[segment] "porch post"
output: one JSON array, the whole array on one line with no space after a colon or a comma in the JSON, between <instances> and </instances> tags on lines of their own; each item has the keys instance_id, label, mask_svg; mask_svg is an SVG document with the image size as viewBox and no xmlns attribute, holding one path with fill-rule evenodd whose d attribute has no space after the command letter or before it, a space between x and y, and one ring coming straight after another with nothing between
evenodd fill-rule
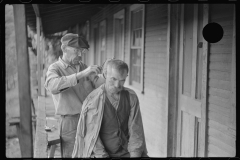
<instances>
[{"instance_id":1,"label":"porch post","mask_svg":"<svg viewBox=\"0 0 240 160\"><path fill-rule=\"evenodd\" d=\"M38 96L41 96L41 59L40 44L40 17L36 17L37 25L37 65L38 81Z\"/></svg>"},{"instance_id":2,"label":"porch post","mask_svg":"<svg viewBox=\"0 0 240 160\"><path fill-rule=\"evenodd\" d=\"M25 5L21 4L14 4L13 7L14 12L14 16L16 43L17 58L18 80L19 93L20 115L20 133L19 138L21 154L23 158L29 158L33 157L33 143L32 126L31 105L30 79L30 75L29 60L27 42L27 29L26 24Z\"/></svg>"},{"instance_id":3,"label":"porch post","mask_svg":"<svg viewBox=\"0 0 240 160\"><path fill-rule=\"evenodd\" d=\"M178 4L169 4L168 7L168 48L167 46L168 52L168 71L167 69L168 75L168 92L167 96L168 96L167 100L168 104L168 121L167 152L167 157L174 157L178 155L176 155L177 149L177 128L178 110L177 106L178 86L178 72L179 48L178 46L179 44L180 15L180 7L182 7Z\"/></svg>"},{"instance_id":4,"label":"porch post","mask_svg":"<svg viewBox=\"0 0 240 160\"><path fill-rule=\"evenodd\" d=\"M37 67L38 79L37 77L38 81L38 96L41 96L42 89L41 86L42 81L41 83L42 68L41 70L42 66L41 59L42 58L41 53L41 45L40 47L41 43L40 41L41 31L41 24L40 13L39 8L37 4L32 4L36 17L37 35Z\"/></svg>"}]
</instances>

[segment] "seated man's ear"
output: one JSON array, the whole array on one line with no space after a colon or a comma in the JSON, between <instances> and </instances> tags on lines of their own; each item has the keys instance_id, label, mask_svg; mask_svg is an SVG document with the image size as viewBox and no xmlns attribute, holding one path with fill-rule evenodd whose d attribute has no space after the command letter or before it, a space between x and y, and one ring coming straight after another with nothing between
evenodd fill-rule
<instances>
[{"instance_id":1,"label":"seated man's ear","mask_svg":"<svg viewBox=\"0 0 240 160\"><path fill-rule=\"evenodd\" d=\"M103 72L103 76L106 80L107 72L105 69Z\"/></svg>"}]
</instances>

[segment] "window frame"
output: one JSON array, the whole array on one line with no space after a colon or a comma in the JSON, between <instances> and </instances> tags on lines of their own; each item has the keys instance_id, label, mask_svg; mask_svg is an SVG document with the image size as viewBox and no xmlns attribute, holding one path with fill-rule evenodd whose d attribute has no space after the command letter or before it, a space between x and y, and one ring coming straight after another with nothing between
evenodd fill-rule
<instances>
[{"instance_id":1,"label":"window frame","mask_svg":"<svg viewBox=\"0 0 240 160\"><path fill-rule=\"evenodd\" d=\"M129 69L129 73L128 84L138 90L142 93L144 93L144 71L144 56L145 50L144 52L145 46L144 48L145 36L145 4L134 4L130 6L129 17L129 31L130 29L129 36ZM142 32L141 47L136 47L142 49L141 50L141 67L140 74L141 72L140 79L140 84L139 82L140 87L136 86L132 84L131 75L131 49L135 49L137 48L134 46L132 46L132 41L133 37L132 32L132 12L138 10L138 9L142 9Z\"/></svg>"},{"instance_id":2,"label":"window frame","mask_svg":"<svg viewBox=\"0 0 240 160\"><path fill-rule=\"evenodd\" d=\"M123 31L122 46L123 50L122 51L121 56L120 56L123 61L125 57L124 51L125 47L124 43L125 37L125 9L123 9L114 14L113 21L113 49L114 51L112 56L115 57L116 57L115 52L115 37L116 39L115 31L116 25L115 27L116 23L115 25L115 19L122 19L123 21L123 29L122 33Z\"/></svg>"},{"instance_id":3,"label":"window frame","mask_svg":"<svg viewBox=\"0 0 240 160\"><path fill-rule=\"evenodd\" d=\"M108 56L107 55L107 22L105 18L104 20L100 21L99 24L99 28L98 32L99 36L98 38L99 42L99 49L98 53L99 51L98 55L99 53L98 59L99 57L98 62L100 66L103 62L104 63L105 60L104 59L102 63L101 61L102 57L101 51L104 50L104 55L106 60ZM103 50L102 45L101 42L102 44L102 39L100 38L104 37L105 39L104 38L105 44L104 48ZM101 29L102 25L104 28L104 33L102 36L101 32Z\"/></svg>"}]
</instances>

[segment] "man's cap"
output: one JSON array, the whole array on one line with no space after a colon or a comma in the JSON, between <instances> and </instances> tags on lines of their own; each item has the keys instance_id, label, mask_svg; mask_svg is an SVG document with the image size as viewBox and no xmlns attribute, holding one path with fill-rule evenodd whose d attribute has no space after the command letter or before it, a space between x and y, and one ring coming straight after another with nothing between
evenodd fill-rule
<instances>
[{"instance_id":1,"label":"man's cap","mask_svg":"<svg viewBox=\"0 0 240 160\"><path fill-rule=\"evenodd\" d=\"M61 39L61 43L68 46L80 49L80 48L84 48L88 49L89 48L89 44L88 43L83 36L78 36L78 34L68 33L69 34L65 34Z\"/></svg>"}]
</instances>

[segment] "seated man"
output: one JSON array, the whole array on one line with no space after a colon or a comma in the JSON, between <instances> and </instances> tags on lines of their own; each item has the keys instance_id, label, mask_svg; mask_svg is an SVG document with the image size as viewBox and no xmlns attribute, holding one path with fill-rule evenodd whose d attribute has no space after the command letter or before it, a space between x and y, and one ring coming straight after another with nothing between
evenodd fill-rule
<instances>
[{"instance_id":1,"label":"seated man","mask_svg":"<svg viewBox=\"0 0 240 160\"><path fill-rule=\"evenodd\" d=\"M74 148L72 156L73 158L77 157L81 158L90 157L141 157L147 156L147 152L140 109L137 95L133 90L123 87L125 81L128 74L128 67L126 63L120 60L113 59L108 61L106 70L103 71L106 79L106 83L102 85L88 95L84 102L77 129Z\"/></svg>"}]
</instances>

